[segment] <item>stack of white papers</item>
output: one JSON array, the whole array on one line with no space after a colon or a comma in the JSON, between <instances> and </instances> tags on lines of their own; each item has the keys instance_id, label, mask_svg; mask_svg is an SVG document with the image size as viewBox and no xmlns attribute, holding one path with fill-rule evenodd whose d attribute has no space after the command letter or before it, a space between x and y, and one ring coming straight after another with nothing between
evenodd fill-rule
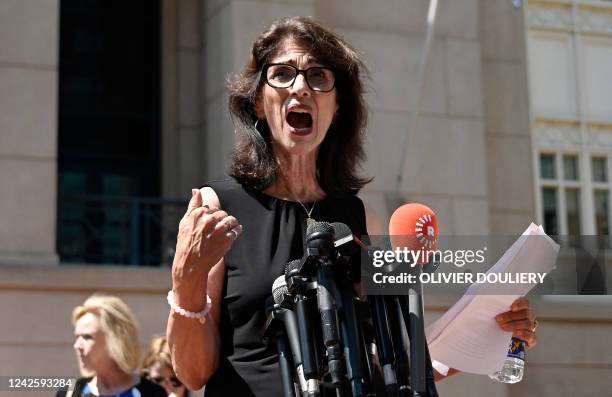
<instances>
[{"instance_id":1,"label":"stack of white papers","mask_svg":"<svg viewBox=\"0 0 612 397\"><path fill-rule=\"evenodd\" d=\"M511 293L503 295L494 295L499 289L499 285L491 284L473 284L454 306L427 328L426 334L433 366L439 372L446 375L450 367L461 371L476 374L491 374L501 369L504 363L512 334L501 329L493 317L508 310L515 299L528 293L537 284L512 284ZM532 223L487 273L514 273L529 272L548 273L555 268L555 264L560 246L547 236L542 227Z\"/></svg>"}]
</instances>

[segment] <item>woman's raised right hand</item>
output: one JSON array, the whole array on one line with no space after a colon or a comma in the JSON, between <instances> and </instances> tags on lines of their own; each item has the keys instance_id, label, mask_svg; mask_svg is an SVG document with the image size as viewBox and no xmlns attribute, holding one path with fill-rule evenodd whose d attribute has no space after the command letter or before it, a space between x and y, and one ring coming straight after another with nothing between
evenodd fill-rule
<instances>
[{"instance_id":1,"label":"woman's raised right hand","mask_svg":"<svg viewBox=\"0 0 612 397\"><path fill-rule=\"evenodd\" d=\"M180 285L191 284L195 287L206 279L211 268L222 259L224 255L228 252L236 238L242 233L243 228L235 217L229 215L224 211L204 205L200 190L192 189L192 196L185 214L180 221L175 255L172 268L173 290L182 289Z\"/></svg>"}]
</instances>

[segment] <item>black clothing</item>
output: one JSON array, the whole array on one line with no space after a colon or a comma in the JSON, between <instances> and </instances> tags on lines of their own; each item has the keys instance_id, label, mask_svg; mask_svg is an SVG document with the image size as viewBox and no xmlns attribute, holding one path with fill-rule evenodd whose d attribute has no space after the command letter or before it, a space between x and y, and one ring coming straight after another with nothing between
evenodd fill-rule
<instances>
[{"instance_id":1,"label":"black clothing","mask_svg":"<svg viewBox=\"0 0 612 397\"><path fill-rule=\"evenodd\" d=\"M278 199L232 180L210 182L207 186L211 186L219 198L221 208L231 215L235 216L244 227L244 231L225 257L226 275L223 296L220 325L221 349L219 368L206 385L206 397L227 396L254 396L269 397L282 396L282 387L276 349L273 345L269 347L261 342L266 320L265 301L271 294L271 288L275 279L283 273L287 261L301 258L304 251L304 240L306 229L306 212L300 203ZM353 195L340 196L329 196L315 203L312 218L317 221L342 222L349 226L355 235L366 235L365 211L361 200ZM314 203L304 203L309 210Z\"/></svg>"},{"instance_id":2,"label":"black clothing","mask_svg":"<svg viewBox=\"0 0 612 397\"><path fill-rule=\"evenodd\" d=\"M130 390L137 389L141 397L166 397L167 395L164 389L160 386L143 377L140 378L140 383L132 387ZM92 377L82 377L77 379L72 394L68 394L72 397L83 397L94 396L90 393L82 394L87 385L92 379ZM64 397L68 395L66 391L58 391L55 397Z\"/></svg>"}]
</instances>

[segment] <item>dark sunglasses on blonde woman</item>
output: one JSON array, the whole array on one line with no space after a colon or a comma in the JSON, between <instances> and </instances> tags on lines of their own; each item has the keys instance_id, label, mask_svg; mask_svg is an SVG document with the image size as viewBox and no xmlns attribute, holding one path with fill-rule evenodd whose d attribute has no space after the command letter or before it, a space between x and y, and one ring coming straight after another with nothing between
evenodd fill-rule
<instances>
[{"instance_id":1,"label":"dark sunglasses on blonde woman","mask_svg":"<svg viewBox=\"0 0 612 397\"><path fill-rule=\"evenodd\" d=\"M158 377L150 378L151 380L157 384L162 384L164 380L165 380L169 381L172 385L174 387L178 387L182 386L182 384L180 380L175 376L171 377Z\"/></svg>"}]
</instances>

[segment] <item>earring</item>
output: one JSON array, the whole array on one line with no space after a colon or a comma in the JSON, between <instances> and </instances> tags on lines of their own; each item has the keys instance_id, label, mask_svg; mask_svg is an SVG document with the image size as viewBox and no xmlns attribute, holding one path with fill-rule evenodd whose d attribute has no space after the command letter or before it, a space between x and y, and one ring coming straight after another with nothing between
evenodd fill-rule
<instances>
[{"instance_id":1,"label":"earring","mask_svg":"<svg viewBox=\"0 0 612 397\"><path fill-rule=\"evenodd\" d=\"M254 125L254 127L257 131L258 122L261 120L257 119Z\"/></svg>"}]
</instances>

